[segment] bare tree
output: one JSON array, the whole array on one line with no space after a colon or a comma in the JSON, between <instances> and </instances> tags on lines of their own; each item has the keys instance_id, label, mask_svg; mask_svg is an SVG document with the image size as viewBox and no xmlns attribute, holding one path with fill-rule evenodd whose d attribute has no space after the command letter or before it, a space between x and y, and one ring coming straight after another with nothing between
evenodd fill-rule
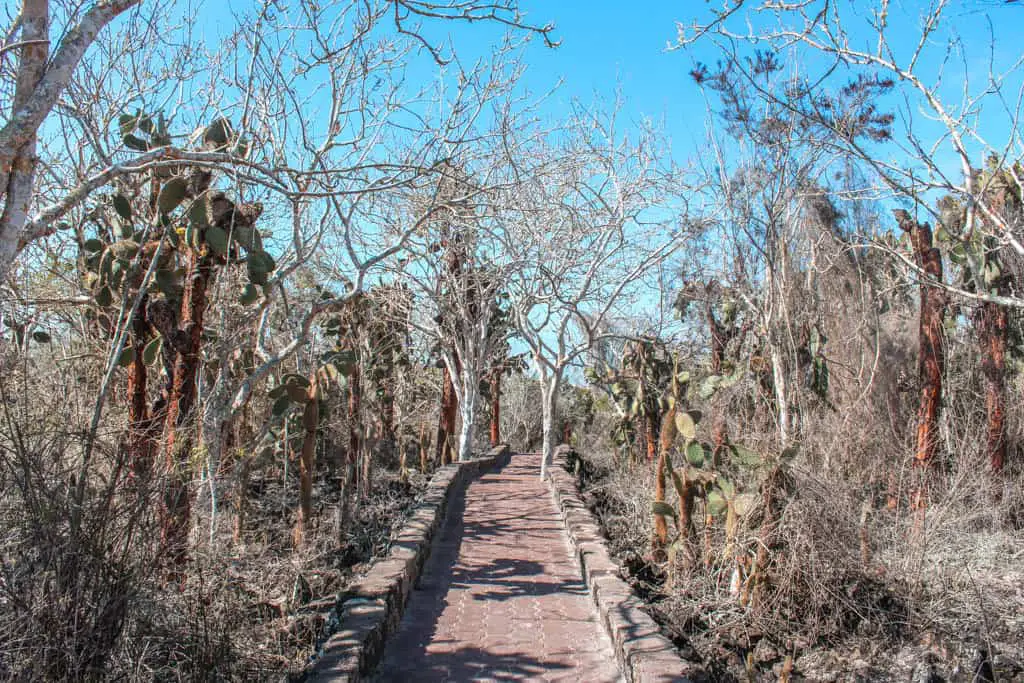
<instances>
[{"instance_id":1,"label":"bare tree","mask_svg":"<svg viewBox=\"0 0 1024 683\"><path fill-rule=\"evenodd\" d=\"M867 168L878 187L859 187L860 194L883 192L911 210L898 213L898 227L911 237L912 249L900 249L891 241L864 234L870 244L892 258L922 283L920 357L922 386L915 464L931 462L936 452L942 369L942 312L950 292L960 301L981 306L977 319L978 345L990 354L983 367L987 383L988 459L994 469L1001 469L1005 458L1004 360L1010 310L1024 308L1024 299L1012 285L1014 264L1024 258L1020 221L1015 206L1024 189L1019 161L1024 155L1020 112L1024 96L1024 58L1001 58L999 50L982 48L977 51L957 33L961 22L977 22L979 12L941 1L923 8L896 5L883 0L867 5L845 2L823 3L727 2L702 22L677 28L680 48L699 40L712 41L724 51L726 70L746 85L747 100L733 99L734 110L749 114L755 102L781 111L815 138L802 143L835 153ZM805 72L787 79L785 88L772 87L764 77L766 63L779 71L783 60L799 60ZM943 253L964 277L942 279ZM699 81L715 83L718 77L699 64L693 73ZM910 42L903 30L896 45L895 27L917 26ZM1020 14L1015 8L992 8L982 18L994 18L997 13ZM745 22L749 11L759 11L761 18L756 24ZM895 114L880 111L880 102L893 103ZM765 51L744 55L742 45ZM980 73L976 65L982 58L988 68Z\"/></svg>"},{"instance_id":2,"label":"bare tree","mask_svg":"<svg viewBox=\"0 0 1024 683\"><path fill-rule=\"evenodd\" d=\"M640 130L636 142L626 142L613 114L586 111L581 108L557 139L538 147L536 158L543 160L516 190L518 211L503 220L503 247L512 263L507 286L514 324L520 338L526 343L542 386L544 434L542 476L546 476L555 445L559 390L569 368L578 362L602 336L606 321L643 295L644 277L684 243L685 236L672 226L670 202L672 169L663 167L655 154L657 135L653 130Z\"/></svg>"},{"instance_id":3,"label":"bare tree","mask_svg":"<svg viewBox=\"0 0 1024 683\"><path fill-rule=\"evenodd\" d=\"M18 50L18 59L15 73L16 87L9 104L9 112L0 131L0 187L3 193L3 211L0 215L0 281L4 280L14 259L28 241L36 237L28 217L33 205L37 169L39 162L37 155L37 134L44 121L57 104L87 50L102 30L120 14L138 4L140 0L104 0L71 17L62 37L51 55L51 14L48 0L23 0L20 11L8 27L0 53Z\"/></svg>"},{"instance_id":4,"label":"bare tree","mask_svg":"<svg viewBox=\"0 0 1024 683\"><path fill-rule=\"evenodd\" d=\"M1024 157L1024 130L1021 126L1021 104L1024 100L1024 57L999 61L998 52L981 46L975 55L957 32L957 22L971 19L963 9L942 0L922 9L878 0L867 6L847 1L824 3L807 0L791 3L728 0L703 20L678 26L677 48L685 48L699 41L711 41L723 51L727 68L753 88L751 100L773 101L810 128L827 130L831 135L818 143L859 161L872 170L879 184L897 199L912 206L916 218L947 227L948 248L965 249L975 289L941 284L969 301L990 301L1010 307L1024 307L1024 299L995 292L984 281L984 248L979 246L979 236L987 235L1021 255L1024 249L1019 229L1000 210L995 194L986 191L995 178L976 172L990 157L1007 166ZM767 60L777 65L787 59L798 60L803 71L782 89L765 88L761 69ZM896 115L881 112L878 96L896 93ZM917 26L916 36L909 41L900 34L901 45L894 44L894 26ZM927 277L908 254L890 250L904 265ZM1018 193L1024 188L1024 178L1016 171L1009 173ZM969 64L976 58L984 59L988 70L981 74ZM699 63L693 73L701 81L709 72ZM1016 7L990 10L1018 16ZM742 52L747 47L765 50L757 55ZM984 130L999 130L998 138L988 138ZM954 200L941 206L936 201L945 195ZM747 22L751 12L758 12L760 21ZM952 152L953 163L947 163L946 149ZM845 106L832 106L840 98Z\"/></svg>"},{"instance_id":5,"label":"bare tree","mask_svg":"<svg viewBox=\"0 0 1024 683\"><path fill-rule=\"evenodd\" d=\"M496 343L491 323L497 309L498 297L510 265L499 238L500 209L487 199L503 195L507 186L496 173L495 164L507 163L504 157L510 148L499 132L514 126L505 120L495 136L492 151L498 153L498 159L477 159L477 166L489 163L479 177L470 177L448 163L444 165L437 193L450 208L439 210L422 234L410 240L409 259L402 269L402 277L417 298L427 304L412 323L434 341L444 363L445 376L437 448L441 454L454 430L453 413L457 404L460 419L457 447L457 459L464 460L471 456L480 407L480 386Z\"/></svg>"},{"instance_id":6,"label":"bare tree","mask_svg":"<svg viewBox=\"0 0 1024 683\"><path fill-rule=\"evenodd\" d=\"M194 250L172 255L170 269L183 268L183 300L168 308L174 320L162 332L165 353L178 354L165 368L168 392L159 411L143 411L146 390L141 357L146 292L167 264L142 248L130 267L142 279L125 290L109 334L106 372L83 451L79 491L85 495L95 439L123 348L134 350L131 423L138 426L136 452L152 451L154 416L165 424L163 445L173 480L166 497L168 541L182 548L191 494L193 427L200 424L215 525L217 471L234 420L271 375L310 341L323 314L340 309L364 288L368 277L396 254L444 202L423 203L404 225L387 222L406 194L436 184L437 160L455 154L476 132L485 106L508 89L516 74L506 58L515 47L508 41L488 61L464 66L449 46L429 44L419 33L419 20L495 21L547 36L550 28L525 25L512 4L401 2L299 2L283 10L269 0L254 7L220 46L196 60L165 56L164 47L191 42L188 16L177 26L161 14L167 5L147 2L131 13L121 32L96 38L101 27L136 3L101 2L80 16L73 6L66 13L70 28L51 60L38 50L49 36L47 3L25 2L3 45L20 49L18 89L9 96L13 114L0 135L0 159L11 159L0 238L0 278L26 246L40 246L57 263L93 240L112 244L118 225L142 242L171 240L193 222L192 207L224 200L224 191L262 218L215 228L262 244L259 269L254 254L224 253L208 226L201 226ZM405 74L416 59L458 77L410 88ZM61 124L64 141L36 150L33 135L51 110ZM340 285L329 298L302 291L294 283L310 275ZM65 280L76 306L89 302L90 284ZM156 210L165 188L187 189L177 202ZM82 54L91 43L98 52L95 60L82 62ZM9 277L15 300L22 298L18 284ZM254 362L235 362L243 349Z\"/></svg>"},{"instance_id":7,"label":"bare tree","mask_svg":"<svg viewBox=\"0 0 1024 683\"><path fill-rule=\"evenodd\" d=\"M80 179L80 184L45 206L38 200L37 169L49 160L37 158L36 133L74 83L82 58L108 23L139 4L139 0L102 0L83 12L77 5L68 9L62 37L51 57L51 13L48 0L25 0L5 32L0 54L17 50L19 56L14 72L15 92L2 92L10 113L0 129L0 185L4 207L0 223L0 281L4 280L16 256L30 243L54 232L60 218L119 176L146 172L168 160L241 169L239 174L293 198L303 195L288 185L309 186L316 175L329 169L332 148L352 149L349 143L383 132L371 117L350 106L360 97L380 103L397 94L396 87L349 90L358 74L400 73L406 55L423 47L439 65L454 61L454 51L425 39L420 29L424 20L488 21L542 36L548 46L557 44L550 38L553 26L527 24L514 2L383 0L371 3L345 1L326 3L302 2L290 12L281 12L273 3L263 2L225 44L223 53L208 57L225 68L220 80L216 74L207 83L223 85L236 93L239 86L230 55L248 65L236 107L241 113L239 127L250 133L259 128L254 117L265 116L262 136L286 137L315 158L303 178L293 176L304 165L281 153L247 162L232 152L209 155L186 153L170 140L151 146L129 163L113 161L113 154L97 154L98 171ZM272 95L300 83L314 86L309 92L318 96L324 84L332 92L324 135L308 135L310 127L290 120L302 98L259 100L258 95ZM101 56L95 72L123 71L126 81L142 91L156 83L166 87L160 75L137 69L136 55L112 50ZM169 7L156 2L143 4L132 16L132 32L146 34ZM304 33L314 48L309 60L294 63L295 38ZM272 43L265 36L282 25L286 14L298 25ZM394 38L378 42L367 40L376 26L392 26ZM107 131L92 129L82 141L93 146ZM223 112L225 103L208 97L207 111ZM190 42L188 29L175 32L175 38ZM349 114L360 114L354 126L348 119ZM193 111L193 121L203 119L203 113ZM256 84L261 79L272 85L269 89ZM325 74L330 80L316 84L316 79ZM95 122L109 123L110 113ZM69 110L79 104L68 98ZM125 41L137 51L137 41ZM139 83L145 74L153 80Z\"/></svg>"}]
</instances>

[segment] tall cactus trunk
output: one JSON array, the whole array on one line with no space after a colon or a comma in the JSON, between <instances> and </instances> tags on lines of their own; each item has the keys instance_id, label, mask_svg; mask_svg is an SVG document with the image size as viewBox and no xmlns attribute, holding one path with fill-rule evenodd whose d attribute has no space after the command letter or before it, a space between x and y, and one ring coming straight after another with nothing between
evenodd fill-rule
<instances>
[{"instance_id":1,"label":"tall cactus trunk","mask_svg":"<svg viewBox=\"0 0 1024 683\"><path fill-rule=\"evenodd\" d=\"M730 336L729 331L716 319L710 296L705 299L704 309L706 321L709 328L711 348L711 373L716 375L721 373ZM713 285L713 280L707 285L706 290L710 291Z\"/></svg>"},{"instance_id":2,"label":"tall cactus trunk","mask_svg":"<svg viewBox=\"0 0 1024 683\"><path fill-rule=\"evenodd\" d=\"M661 425L659 453L656 468L655 492L654 501L664 503L666 498L667 464L669 454L676 437L675 414L675 407L671 407ZM665 515L656 513L653 518L654 526L654 533L652 541L652 550L657 553L663 550L668 542L668 527Z\"/></svg>"},{"instance_id":3,"label":"tall cactus trunk","mask_svg":"<svg viewBox=\"0 0 1024 683\"><path fill-rule=\"evenodd\" d=\"M658 452L658 435L660 430L659 417L656 407L653 408L649 407L645 412L644 421L644 433L646 445L646 453L648 462L654 463Z\"/></svg>"},{"instance_id":4,"label":"tall cactus trunk","mask_svg":"<svg viewBox=\"0 0 1024 683\"><path fill-rule=\"evenodd\" d=\"M193 410L196 397L196 380L199 367L204 317L208 303L207 294L214 276L214 261L204 245L201 252L195 249L190 252L178 329L174 345L173 379L168 400L164 428L164 454L168 476L162 508L162 542L164 557L172 567L181 567L187 560L187 540L190 517L190 478L189 464L195 433L186 427Z\"/></svg>"},{"instance_id":5,"label":"tall cactus trunk","mask_svg":"<svg viewBox=\"0 0 1024 683\"><path fill-rule=\"evenodd\" d=\"M314 371L309 377L310 383L302 418L304 430L304 435L299 462L299 503L297 520L293 532L293 545L297 548L303 546L308 533L312 512L312 491L319 420L319 379Z\"/></svg>"},{"instance_id":6,"label":"tall cactus trunk","mask_svg":"<svg viewBox=\"0 0 1024 683\"><path fill-rule=\"evenodd\" d=\"M156 456L159 451L159 433L165 414L162 409L150 411L147 403L148 385L148 371L144 358L144 350L150 338L149 307L149 296L144 293L141 298L139 307L132 321L130 342L135 356L128 370L128 381L129 421L127 439L127 452L131 476L139 483L150 481ZM144 245L142 257L131 287L137 289L141 286L144 273L150 265L158 244ZM155 190L152 202L156 199Z\"/></svg>"},{"instance_id":7,"label":"tall cactus trunk","mask_svg":"<svg viewBox=\"0 0 1024 683\"><path fill-rule=\"evenodd\" d=\"M1006 441L1005 408L1005 371L1009 315L1006 307L993 303L986 303L981 307L980 320L981 343L983 350L982 368L986 383L987 440L986 451L991 470L998 472L1005 466L1007 448Z\"/></svg>"},{"instance_id":8,"label":"tall cactus trunk","mask_svg":"<svg viewBox=\"0 0 1024 683\"><path fill-rule=\"evenodd\" d=\"M944 291L922 279L920 286L919 351L918 368L921 388L918 411L916 448L913 462L916 468L927 468L935 458L939 442L938 424L942 394L942 380L944 369L944 320L947 298ZM917 265L928 276L938 282L942 282L943 274L940 251L933 246L932 231L928 224L915 222L906 211L896 210L895 214L901 228L910 235ZM926 494L923 482L914 494L914 506L922 510L926 505Z\"/></svg>"},{"instance_id":9,"label":"tall cactus trunk","mask_svg":"<svg viewBox=\"0 0 1024 683\"><path fill-rule=\"evenodd\" d=\"M336 532L338 537L339 543L343 543L347 536L353 505L353 500L356 496L356 473L361 444L360 431L360 407L361 403L360 370L357 363L348 379L349 395L348 415L349 419L349 441L346 457L341 490L341 495Z\"/></svg>"},{"instance_id":10,"label":"tall cactus trunk","mask_svg":"<svg viewBox=\"0 0 1024 683\"><path fill-rule=\"evenodd\" d=\"M426 422L421 422L418 444L419 448L420 470L421 474L426 474L428 470L428 462L430 442L428 434L428 426Z\"/></svg>"},{"instance_id":11,"label":"tall cactus trunk","mask_svg":"<svg viewBox=\"0 0 1024 683\"><path fill-rule=\"evenodd\" d=\"M500 426L501 408L501 379L502 373L500 368L494 368L492 372L490 380L490 388L491 408L489 436L490 444L492 448L498 446L501 442Z\"/></svg>"},{"instance_id":12,"label":"tall cactus trunk","mask_svg":"<svg viewBox=\"0 0 1024 683\"><path fill-rule=\"evenodd\" d=\"M915 455L915 465L926 466L933 460L937 452L939 440L938 423L942 394L942 379L944 367L944 333L943 324L947 298L943 291L922 281L920 287L919 352L919 374L921 382L921 391L918 415L917 444ZM943 275L940 251L933 246L931 229L928 224L901 222L901 227L910 233L918 266L930 277L941 283Z\"/></svg>"},{"instance_id":13,"label":"tall cactus trunk","mask_svg":"<svg viewBox=\"0 0 1024 683\"><path fill-rule=\"evenodd\" d=\"M134 354L134 358L128 369L128 382L127 386L129 418L127 438L127 453L130 471L134 479L140 484L148 481L152 470L154 457L158 447L154 422L149 413L147 402L147 368L142 355L148 340L148 326L145 315L146 298L144 297L136 316L133 320L130 341Z\"/></svg>"},{"instance_id":14,"label":"tall cactus trunk","mask_svg":"<svg viewBox=\"0 0 1024 683\"><path fill-rule=\"evenodd\" d=\"M452 449L452 441L455 430L456 417L458 409L458 402L452 377L446 365L443 371L443 379L440 414L435 444L436 454L436 460L439 465L443 465L449 462Z\"/></svg>"}]
</instances>

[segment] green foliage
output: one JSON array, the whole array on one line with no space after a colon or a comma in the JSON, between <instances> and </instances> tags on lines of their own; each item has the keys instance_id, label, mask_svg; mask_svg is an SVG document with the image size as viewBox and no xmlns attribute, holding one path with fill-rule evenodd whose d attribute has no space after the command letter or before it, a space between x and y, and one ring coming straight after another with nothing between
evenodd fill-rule
<instances>
[{"instance_id":1,"label":"green foliage","mask_svg":"<svg viewBox=\"0 0 1024 683\"><path fill-rule=\"evenodd\" d=\"M221 118L217 118L203 131L203 140L204 146L213 151L219 151L225 149L232 138L234 133L231 123L227 119Z\"/></svg>"},{"instance_id":2,"label":"green foliage","mask_svg":"<svg viewBox=\"0 0 1024 683\"><path fill-rule=\"evenodd\" d=\"M700 384L698 395L702 400L707 400L720 390L729 388L742 380L746 373L746 369L741 366L737 366L730 374L712 375L707 375Z\"/></svg>"},{"instance_id":3,"label":"green foliage","mask_svg":"<svg viewBox=\"0 0 1024 683\"><path fill-rule=\"evenodd\" d=\"M187 192L188 186L186 179L180 176L175 176L162 186L157 198L157 207L160 212L164 214L169 214L177 208L185 198Z\"/></svg>"},{"instance_id":4,"label":"green foliage","mask_svg":"<svg viewBox=\"0 0 1024 683\"><path fill-rule=\"evenodd\" d=\"M109 249L113 257L123 262L127 262L133 259L139 250L139 244L133 240L129 239L123 239L117 241L110 245Z\"/></svg>"},{"instance_id":5,"label":"green foliage","mask_svg":"<svg viewBox=\"0 0 1024 683\"><path fill-rule=\"evenodd\" d=\"M677 411L675 417L676 428L681 435L688 440L696 438L696 425L702 416L699 411L692 410L690 411Z\"/></svg>"},{"instance_id":6,"label":"green foliage","mask_svg":"<svg viewBox=\"0 0 1024 683\"><path fill-rule=\"evenodd\" d=\"M205 229L203 236L205 241L217 255L226 255L228 251L228 235L222 228L215 226L210 226Z\"/></svg>"},{"instance_id":7,"label":"green foliage","mask_svg":"<svg viewBox=\"0 0 1024 683\"><path fill-rule=\"evenodd\" d=\"M112 197L112 203L115 210L120 217L127 221L132 221L132 211L130 203L122 194L118 193Z\"/></svg>"},{"instance_id":8,"label":"green foliage","mask_svg":"<svg viewBox=\"0 0 1024 683\"><path fill-rule=\"evenodd\" d=\"M256 302L260 297L260 292L258 288L250 282L244 286L242 295L240 297L240 302L244 305L248 306Z\"/></svg>"},{"instance_id":9,"label":"green foliage","mask_svg":"<svg viewBox=\"0 0 1024 683\"><path fill-rule=\"evenodd\" d=\"M761 455L745 447L738 444L729 444L728 451L733 461L741 466L750 468L757 467L764 463Z\"/></svg>"},{"instance_id":10,"label":"green foliage","mask_svg":"<svg viewBox=\"0 0 1024 683\"><path fill-rule=\"evenodd\" d=\"M304 389L308 389L311 385L310 381L305 377L301 375L292 373L284 376L283 380L286 385L296 385Z\"/></svg>"},{"instance_id":11,"label":"green foliage","mask_svg":"<svg viewBox=\"0 0 1024 683\"><path fill-rule=\"evenodd\" d=\"M944 251L952 264L960 268L964 287L970 291L978 289L998 295L1005 285L1008 276L999 255L1002 246L983 230L965 231L967 212L965 203L958 198L946 195L936 203L941 222L934 232L934 240ZM974 171L976 186L982 189L984 200L994 210L1009 212L1019 210L1024 203L1019 185L1014 176L1019 177L1021 169L1018 163L1013 170L1003 167L1000 159L990 157L986 162L986 168ZM990 220L980 213L974 219L984 224Z\"/></svg>"},{"instance_id":12,"label":"green foliage","mask_svg":"<svg viewBox=\"0 0 1024 683\"><path fill-rule=\"evenodd\" d=\"M171 138L168 132L167 124L161 112L155 118L137 109L135 114L123 114L119 116L118 125L122 141L125 146L135 151L143 152L171 144ZM147 139L134 135L136 131L141 132Z\"/></svg>"},{"instance_id":13,"label":"green foliage","mask_svg":"<svg viewBox=\"0 0 1024 683\"><path fill-rule=\"evenodd\" d=\"M270 255L262 251L255 251L249 253L246 259L247 270L250 281L254 284L261 285L267 284L269 273L273 271L276 266L274 261Z\"/></svg>"},{"instance_id":14,"label":"green foliage","mask_svg":"<svg viewBox=\"0 0 1024 683\"><path fill-rule=\"evenodd\" d=\"M710 461L711 455L711 449L706 445L696 441L690 441L685 448L686 458L690 465L697 467L703 466L706 461Z\"/></svg>"},{"instance_id":15,"label":"green foliage","mask_svg":"<svg viewBox=\"0 0 1024 683\"><path fill-rule=\"evenodd\" d=\"M149 147L148 143L144 140L132 134L125 134L123 137L123 144L130 149L142 152L148 151Z\"/></svg>"},{"instance_id":16,"label":"green foliage","mask_svg":"<svg viewBox=\"0 0 1024 683\"><path fill-rule=\"evenodd\" d=\"M713 516L718 516L725 512L728 506L726 501L720 490L716 489L707 493L706 498L707 513Z\"/></svg>"},{"instance_id":17,"label":"green foliage","mask_svg":"<svg viewBox=\"0 0 1024 683\"><path fill-rule=\"evenodd\" d=\"M176 298L180 291L180 280L184 273L180 270L174 271L161 269L156 271L154 278L155 283L159 290L169 297Z\"/></svg>"},{"instance_id":18,"label":"green foliage","mask_svg":"<svg viewBox=\"0 0 1024 683\"><path fill-rule=\"evenodd\" d=\"M136 355L134 347L130 346L126 346L122 351L118 359L118 364L123 367L129 366L135 359Z\"/></svg>"},{"instance_id":19,"label":"green foliage","mask_svg":"<svg viewBox=\"0 0 1024 683\"><path fill-rule=\"evenodd\" d=\"M95 293L94 298L97 305L101 307L107 307L113 302L113 296L109 286L104 285Z\"/></svg>"},{"instance_id":20,"label":"green foliage","mask_svg":"<svg viewBox=\"0 0 1024 683\"><path fill-rule=\"evenodd\" d=\"M162 348L162 338L158 336L146 344L143 350L142 358L144 363L151 366L156 360Z\"/></svg>"},{"instance_id":21,"label":"green foliage","mask_svg":"<svg viewBox=\"0 0 1024 683\"><path fill-rule=\"evenodd\" d=\"M658 515L672 517L674 520L676 517L676 512L674 508L667 503L659 501L653 501L651 505L651 510L653 514Z\"/></svg>"},{"instance_id":22,"label":"green foliage","mask_svg":"<svg viewBox=\"0 0 1024 683\"><path fill-rule=\"evenodd\" d=\"M296 403L302 403L306 401L307 397L307 392L305 388L295 383L289 383L285 385L288 399Z\"/></svg>"},{"instance_id":23,"label":"green foliage","mask_svg":"<svg viewBox=\"0 0 1024 683\"><path fill-rule=\"evenodd\" d=\"M276 417L281 417L286 413L291 406L291 402L288 396L281 396L275 401L272 407L272 415Z\"/></svg>"}]
</instances>

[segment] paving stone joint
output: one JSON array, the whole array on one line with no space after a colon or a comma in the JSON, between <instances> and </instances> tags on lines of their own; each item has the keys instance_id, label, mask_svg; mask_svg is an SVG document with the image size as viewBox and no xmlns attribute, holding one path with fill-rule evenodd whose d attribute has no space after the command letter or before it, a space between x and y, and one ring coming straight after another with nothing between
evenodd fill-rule
<instances>
[{"instance_id":1,"label":"paving stone joint","mask_svg":"<svg viewBox=\"0 0 1024 683\"><path fill-rule=\"evenodd\" d=\"M315 653L305 668L286 677L290 683L302 681L359 681L377 664L389 636L398 628L408 599L431 552L433 538L444 522L452 500L473 478L508 461L511 449L503 444L482 457L441 467L433 475L420 501L391 545L388 555L374 562L363 577L348 586L335 600L324 620L325 625Z\"/></svg>"},{"instance_id":2,"label":"paving stone joint","mask_svg":"<svg viewBox=\"0 0 1024 683\"><path fill-rule=\"evenodd\" d=\"M576 455L569 446L560 446L555 450L553 466L549 470L552 495L560 512L583 573L584 581L601 617L602 624L612 641L621 671L631 683L668 682L684 683L700 677L701 670L699 666L684 659L671 641L661 633L657 623L643 608L643 603L622 576L620 567L608 553L599 524L582 500L569 464Z\"/></svg>"}]
</instances>

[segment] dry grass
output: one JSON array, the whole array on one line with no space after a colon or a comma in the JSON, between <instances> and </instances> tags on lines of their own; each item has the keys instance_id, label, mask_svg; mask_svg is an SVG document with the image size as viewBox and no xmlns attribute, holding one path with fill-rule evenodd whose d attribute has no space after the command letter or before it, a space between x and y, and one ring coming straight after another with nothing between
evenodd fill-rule
<instances>
[{"instance_id":1,"label":"dry grass","mask_svg":"<svg viewBox=\"0 0 1024 683\"><path fill-rule=\"evenodd\" d=\"M879 460L897 461L892 443L881 453L878 444L848 438L841 462L832 450L832 466L825 466L822 448L834 448L845 435L833 426L817 443L808 439L801 454L788 469L785 502L769 536L765 536L763 503L743 521L736 535L737 556L754 558L763 539L770 538L770 567L755 599L748 600L732 586L736 562L724 560L725 537L719 520L706 532L698 520L699 564L679 575L671 589L666 581L673 568L650 558L652 467L621 462L606 450L587 453L585 492L604 528L610 544L664 628L687 656L702 661L711 680L745 680L751 676L777 677L788 655L795 661L794 672L815 680L901 680L927 672L968 681L982 662L979 652L989 653L997 680L1024 680L1024 535L1020 515L1024 484L1019 472L991 475L976 467L981 449L967 443L932 477L930 505L922 525L907 504L913 472L882 479L876 475Z\"/></svg>"},{"instance_id":2,"label":"dry grass","mask_svg":"<svg viewBox=\"0 0 1024 683\"><path fill-rule=\"evenodd\" d=\"M240 547L234 547L228 534L218 538L195 556L187 584L181 592L157 591L136 611L135 628L125 637L126 650L118 668L135 680L270 680L302 666L312 653L322 632L325 600L329 602L376 557L385 555L395 531L401 526L426 479L416 474L408 486L400 483L395 473L378 469L370 498L359 505L351 533L340 550L334 538L330 512L325 510L302 550L294 551L286 544L291 526L284 524L276 504L280 499L274 487L266 487L264 504L256 503L251 527L261 529L260 539ZM283 544L267 543L268 539L283 540Z\"/></svg>"},{"instance_id":3,"label":"dry grass","mask_svg":"<svg viewBox=\"0 0 1024 683\"><path fill-rule=\"evenodd\" d=\"M69 486L61 485L64 460L56 454L72 451L63 440L36 439L24 453L6 453L2 461L6 486L0 500L0 536L3 542L0 584L0 680L259 680L275 679L303 663L313 651L322 628L322 610L309 605L314 600L334 597L371 558L385 554L394 531L403 521L426 479L416 474L408 485L400 483L396 474L378 467L371 496L359 505L346 543L339 549L333 534L332 511L324 508L305 548L296 552L289 545L295 495L280 482L262 487L262 495L250 501L250 534L244 546L233 544L227 505L215 536L209 537L209 512L195 515L194 549L183 585L165 583L157 553L159 530L150 507L125 507L122 497L88 496L84 528L77 536L68 530L73 509Z\"/></svg>"}]
</instances>

